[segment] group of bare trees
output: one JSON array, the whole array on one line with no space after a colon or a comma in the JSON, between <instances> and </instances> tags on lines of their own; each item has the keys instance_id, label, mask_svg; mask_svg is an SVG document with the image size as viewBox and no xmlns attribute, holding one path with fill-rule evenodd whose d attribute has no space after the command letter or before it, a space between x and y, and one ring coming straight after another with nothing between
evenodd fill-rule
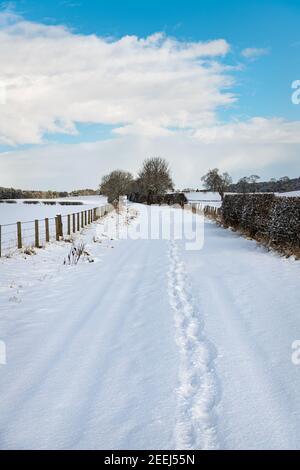
<instances>
[{"instance_id":1,"label":"group of bare trees","mask_svg":"<svg viewBox=\"0 0 300 470\"><path fill-rule=\"evenodd\" d=\"M227 191L230 184L232 184L232 179L230 175L226 172L224 173L220 173L220 172L216 167L215 169L209 170L207 174L204 175L201 179L206 189L210 191L219 193L221 197L222 201L223 200L225 192Z\"/></svg>"},{"instance_id":2,"label":"group of bare trees","mask_svg":"<svg viewBox=\"0 0 300 470\"><path fill-rule=\"evenodd\" d=\"M63 198L71 196L79 196L96 195L100 192L92 189L83 189L75 190L71 192L63 191L54 191L50 190L46 191L30 190L23 190L19 189L9 188L0 187L0 200L21 199L46 199Z\"/></svg>"},{"instance_id":3,"label":"group of bare trees","mask_svg":"<svg viewBox=\"0 0 300 470\"><path fill-rule=\"evenodd\" d=\"M158 157L147 159L144 161L136 179L133 176L130 172L119 170L115 170L107 175L103 176L100 188L100 193L107 196L109 202L118 201L120 196L125 195L139 194L145 196L145 201L150 203L152 197L165 194L168 191L174 190L174 185L172 180L168 162L165 159ZM201 179L206 190L214 192L218 192L223 200L225 193L232 183L232 177L227 173L222 173L216 168L208 171ZM259 177L252 175L251 182Z\"/></svg>"},{"instance_id":4,"label":"group of bare trees","mask_svg":"<svg viewBox=\"0 0 300 470\"><path fill-rule=\"evenodd\" d=\"M300 178L291 179L286 176L277 180L273 178L269 181L260 181L260 176L254 174L240 178L237 183L233 184L232 179L228 173L221 173L217 168L209 170L208 173L201 178L206 189L214 192L218 192L223 200L225 192L249 193L264 192L277 192L294 191L300 189Z\"/></svg>"},{"instance_id":5,"label":"group of bare trees","mask_svg":"<svg viewBox=\"0 0 300 470\"><path fill-rule=\"evenodd\" d=\"M235 184L230 187L230 191L242 193L257 192L282 192L295 191L300 189L300 179L298 178L290 179L289 177L285 176L278 179L272 178L268 181L260 181L260 177L256 175L250 175L252 176L242 178Z\"/></svg>"},{"instance_id":6,"label":"group of bare trees","mask_svg":"<svg viewBox=\"0 0 300 470\"><path fill-rule=\"evenodd\" d=\"M150 203L153 197L164 194L168 191L173 191L174 187L168 162L165 159L158 157L146 159L143 163L136 179L130 172L120 170L116 170L103 177L100 187L101 194L106 195L109 202L118 201L120 195L131 195L136 194L145 196L143 201ZM246 193L259 191L263 192L283 190L287 191L290 186L294 189L294 185L300 187L300 179L291 180L287 177L280 178L278 181L273 179L266 183L260 181L260 177L254 174L247 177L242 177L237 183L233 184L231 176L227 172L221 173L217 167L208 171L201 179L206 190L219 193L222 201L226 192L233 192Z\"/></svg>"},{"instance_id":7,"label":"group of bare trees","mask_svg":"<svg viewBox=\"0 0 300 470\"><path fill-rule=\"evenodd\" d=\"M67 192L50 191L25 190L9 188L0 187L0 200L11 199L39 199L43 198L47 199L67 197L70 194Z\"/></svg>"},{"instance_id":8,"label":"group of bare trees","mask_svg":"<svg viewBox=\"0 0 300 470\"><path fill-rule=\"evenodd\" d=\"M118 201L119 197L123 195L129 195L135 193L143 194L147 200L156 195L163 194L174 189L174 187L168 162L164 159L159 157L145 159L136 179L130 172L119 170L115 170L103 177L100 187L100 193L108 197L108 202Z\"/></svg>"},{"instance_id":9,"label":"group of bare trees","mask_svg":"<svg viewBox=\"0 0 300 470\"><path fill-rule=\"evenodd\" d=\"M251 175L248 177L242 177L234 186L232 183L232 179L230 175L226 172L222 174L217 168L210 170L209 169L208 173L201 178L203 182L206 189L210 191L217 192L220 194L222 201L226 191L230 190L243 193L256 192L257 184L260 179L259 175Z\"/></svg>"},{"instance_id":10,"label":"group of bare trees","mask_svg":"<svg viewBox=\"0 0 300 470\"><path fill-rule=\"evenodd\" d=\"M247 176L241 178L237 183L237 186L239 190L239 192L245 193L248 192L255 192L256 190L256 185L260 178L258 175L252 175L248 177L245 177Z\"/></svg>"}]
</instances>

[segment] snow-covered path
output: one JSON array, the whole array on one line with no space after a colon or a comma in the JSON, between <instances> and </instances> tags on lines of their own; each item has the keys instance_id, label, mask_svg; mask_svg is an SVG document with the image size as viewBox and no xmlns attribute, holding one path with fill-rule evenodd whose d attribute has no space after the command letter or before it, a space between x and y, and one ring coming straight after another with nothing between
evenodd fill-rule
<instances>
[{"instance_id":1,"label":"snow-covered path","mask_svg":"<svg viewBox=\"0 0 300 470\"><path fill-rule=\"evenodd\" d=\"M114 250L106 250L100 263L85 265L83 270L73 266L64 278L52 279L42 290L40 285L32 289L17 307L14 318L7 322L6 335L3 327L1 333L6 342L8 352L7 365L1 369L0 438L0 448L117 448L170 447L173 443L175 397L173 391L177 376L177 349L174 341L173 320L168 298L166 272L169 262L164 243L151 246L149 241L124 242L112 244Z\"/></svg>"},{"instance_id":2,"label":"snow-covered path","mask_svg":"<svg viewBox=\"0 0 300 470\"><path fill-rule=\"evenodd\" d=\"M246 240L207 221L205 229L205 245L202 251L197 253L183 252L193 289L205 326L206 335L215 346L217 355L216 370L219 386L218 423L217 427L220 446L224 448L239 449L275 449L300 448L300 365L295 365L292 361L292 343L300 338L300 262L282 258L275 254L269 253L252 241Z\"/></svg>"},{"instance_id":3,"label":"snow-covered path","mask_svg":"<svg viewBox=\"0 0 300 470\"><path fill-rule=\"evenodd\" d=\"M94 228L87 231L88 249L95 259L94 263L83 263L77 266L62 266L62 260L69 248L65 245L48 249L32 259L22 260L5 260L0 266L1 295L0 304L0 340L5 341L7 349L7 364L0 367L0 448L28 448L151 449L184 448L188 449L247 448L300 448L300 366L293 365L291 343L300 337L300 264L266 252L254 243L217 227L208 221L205 225L205 244L201 252L185 251L184 241L152 240L124 240L95 243L91 240ZM139 206L141 224L145 223L145 207ZM21 281L25 263L28 277Z\"/></svg>"}]
</instances>

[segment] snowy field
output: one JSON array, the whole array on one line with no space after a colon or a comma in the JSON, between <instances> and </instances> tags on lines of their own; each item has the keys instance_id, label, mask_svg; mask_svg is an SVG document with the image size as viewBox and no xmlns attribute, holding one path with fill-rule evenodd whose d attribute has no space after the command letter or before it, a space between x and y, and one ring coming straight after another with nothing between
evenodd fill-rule
<instances>
[{"instance_id":1,"label":"snowy field","mask_svg":"<svg viewBox=\"0 0 300 470\"><path fill-rule=\"evenodd\" d=\"M66 231L67 221L67 217L63 217L69 214L76 213L102 206L106 204L107 198L99 196L77 198L53 199L48 201L55 201L56 205L42 204L48 199L44 199L35 204L25 204L22 199L13 204L7 203L0 203L1 248L2 256L11 256L16 249L17 243L17 226L16 222L22 222L22 244L25 249L34 245L35 239L35 220L39 220L39 240L41 245L45 245L46 236L44 219L48 217L49 221L50 240L55 239L55 218L58 214L62 215L62 221ZM82 202L82 205L62 205L58 203L66 201L71 202Z\"/></svg>"},{"instance_id":2,"label":"snowy field","mask_svg":"<svg viewBox=\"0 0 300 470\"><path fill-rule=\"evenodd\" d=\"M112 239L111 231L117 224L116 214L111 214L76 237L85 242L88 255L76 266L63 265L71 246L66 243L52 244L34 256L17 255L13 258L0 260L0 339L6 344L6 365L0 365L0 449L274 449L300 449L300 367L292 362L292 344L300 336L300 263L268 252L255 243L205 220L204 248L199 251L186 251L184 240ZM125 234L129 226L137 230L147 225L147 207L133 204L131 214L121 216L120 232ZM153 207L163 218L168 217L168 207Z\"/></svg>"},{"instance_id":3,"label":"snowy field","mask_svg":"<svg viewBox=\"0 0 300 470\"><path fill-rule=\"evenodd\" d=\"M42 219L54 217L58 214L62 215L88 209L106 204L107 197L99 196L90 197L55 199L51 199L48 201L55 201L58 203L54 206L41 203L37 204L24 204L22 199L17 200L17 203L13 204L4 203L0 203L0 225L15 223L18 221L23 222L38 219ZM81 201L86 206L83 208L79 205L70 206L72 205L64 206L59 204L60 201L73 201L77 202ZM47 199L43 199L40 201L47 201Z\"/></svg>"},{"instance_id":4,"label":"snowy field","mask_svg":"<svg viewBox=\"0 0 300 470\"><path fill-rule=\"evenodd\" d=\"M219 193L213 192L194 192L184 193L188 201L187 202L200 204L203 208L206 206L216 207L218 208L222 206L222 202ZM300 191L292 191L294 192L278 193L274 193L278 197L300 197Z\"/></svg>"},{"instance_id":5,"label":"snowy field","mask_svg":"<svg viewBox=\"0 0 300 470\"><path fill-rule=\"evenodd\" d=\"M222 203L220 194L219 193L213 192L208 192L194 192L184 193L189 203L197 203L204 207L205 206L207 205L213 207L221 207Z\"/></svg>"},{"instance_id":6,"label":"snowy field","mask_svg":"<svg viewBox=\"0 0 300 470\"><path fill-rule=\"evenodd\" d=\"M300 191L292 191L290 192L280 193L276 193L277 196L284 197L300 197Z\"/></svg>"}]
</instances>

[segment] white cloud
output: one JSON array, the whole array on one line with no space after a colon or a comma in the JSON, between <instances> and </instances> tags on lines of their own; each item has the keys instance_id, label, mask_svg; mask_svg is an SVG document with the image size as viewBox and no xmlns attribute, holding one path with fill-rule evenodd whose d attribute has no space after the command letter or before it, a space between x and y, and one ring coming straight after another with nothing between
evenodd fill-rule
<instances>
[{"instance_id":1,"label":"white cloud","mask_svg":"<svg viewBox=\"0 0 300 470\"><path fill-rule=\"evenodd\" d=\"M0 122L0 143L14 145L29 143L42 143L45 133L76 133L76 122L100 123L121 126L126 125L128 130L147 128L147 132L162 133L169 127L196 128L204 123L215 123L217 107L229 105L235 101L234 95L227 89L234 83L226 67L219 62L217 58L228 54L229 44L223 39L206 42L181 42L158 33L146 38L127 36L117 40L110 40L92 35L87 36L76 34L62 26L50 26L26 21L14 14L0 14L0 41L1 81L7 86L7 104L1 107Z\"/></svg>"},{"instance_id":2,"label":"white cloud","mask_svg":"<svg viewBox=\"0 0 300 470\"><path fill-rule=\"evenodd\" d=\"M300 144L300 121L296 121L292 122L277 118L269 119L259 117L255 117L246 121L240 122L234 122L226 124L201 128L193 132L193 136L203 143L223 143L234 142L237 144L249 143L272 144Z\"/></svg>"},{"instance_id":3,"label":"white cloud","mask_svg":"<svg viewBox=\"0 0 300 470\"><path fill-rule=\"evenodd\" d=\"M253 60L265 55L268 55L270 51L268 48L244 48L246 49L242 50L241 55L246 58L251 59Z\"/></svg>"},{"instance_id":4,"label":"white cloud","mask_svg":"<svg viewBox=\"0 0 300 470\"><path fill-rule=\"evenodd\" d=\"M0 14L0 57L1 63L0 80L6 84L6 102L0 106L0 143L14 145L44 142L46 132L76 134L76 123L100 123L114 125L114 138L98 142L67 145L41 145L24 150L20 149L0 154L1 172L1 185L29 188L54 189L72 189L76 187L96 187L102 175L118 167L136 172L145 157L159 155L169 159L177 187L200 185L200 177L208 168L217 167L230 172L236 177L255 172L277 176L289 173L300 174L299 154L300 134L300 122L291 122L281 119L252 118L247 121L221 124L218 119L218 108L229 106L237 100L231 89L233 84L232 69L219 60L229 52L229 44L223 39L206 42L181 42L158 33L146 38L127 36L117 40L76 34L61 26L50 26L29 22L12 14ZM243 50L245 57L251 58L260 55L257 49Z\"/></svg>"}]
</instances>

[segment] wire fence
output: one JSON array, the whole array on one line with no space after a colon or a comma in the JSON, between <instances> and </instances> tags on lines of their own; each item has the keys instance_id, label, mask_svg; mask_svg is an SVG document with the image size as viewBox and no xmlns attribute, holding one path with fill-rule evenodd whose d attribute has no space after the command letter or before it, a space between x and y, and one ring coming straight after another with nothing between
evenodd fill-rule
<instances>
[{"instance_id":1,"label":"wire fence","mask_svg":"<svg viewBox=\"0 0 300 470\"><path fill-rule=\"evenodd\" d=\"M53 241L58 241L62 240L66 237L79 232L84 228L107 214L113 210L113 206L109 204L63 215L59 214L52 218L38 219L29 221L12 223L13 224L0 225L0 257L7 256L13 251L17 249L21 249L33 247L40 248Z\"/></svg>"}]
</instances>

